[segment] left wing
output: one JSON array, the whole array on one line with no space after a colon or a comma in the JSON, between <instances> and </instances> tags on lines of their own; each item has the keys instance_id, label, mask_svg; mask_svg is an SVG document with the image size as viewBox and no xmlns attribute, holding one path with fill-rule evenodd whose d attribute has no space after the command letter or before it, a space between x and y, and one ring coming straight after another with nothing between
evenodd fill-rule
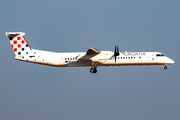
<instances>
[{"instance_id":1,"label":"left wing","mask_svg":"<svg viewBox=\"0 0 180 120\"><path fill-rule=\"evenodd\" d=\"M87 52L86 51L86 55L96 55L101 53L102 52L94 48L89 48Z\"/></svg>"},{"instance_id":2,"label":"left wing","mask_svg":"<svg viewBox=\"0 0 180 120\"><path fill-rule=\"evenodd\" d=\"M90 61L96 56L97 58L98 54L99 54L102 52L94 48L89 48L86 53L87 54L79 54L76 58L76 59L85 60L90 60Z\"/></svg>"}]
</instances>

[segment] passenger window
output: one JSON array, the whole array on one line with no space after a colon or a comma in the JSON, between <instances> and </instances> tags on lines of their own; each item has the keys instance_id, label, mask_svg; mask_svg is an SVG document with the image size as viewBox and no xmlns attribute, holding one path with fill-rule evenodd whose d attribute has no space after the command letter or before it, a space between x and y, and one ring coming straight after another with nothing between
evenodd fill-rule
<instances>
[{"instance_id":1,"label":"passenger window","mask_svg":"<svg viewBox=\"0 0 180 120\"><path fill-rule=\"evenodd\" d=\"M67 58L64 59L67 60Z\"/></svg>"},{"instance_id":2,"label":"passenger window","mask_svg":"<svg viewBox=\"0 0 180 120\"><path fill-rule=\"evenodd\" d=\"M122 58L125 59L125 57Z\"/></svg>"},{"instance_id":3,"label":"passenger window","mask_svg":"<svg viewBox=\"0 0 180 120\"><path fill-rule=\"evenodd\" d=\"M138 58L141 59L141 57Z\"/></svg>"},{"instance_id":4,"label":"passenger window","mask_svg":"<svg viewBox=\"0 0 180 120\"><path fill-rule=\"evenodd\" d=\"M72 58L69 59L72 60Z\"/></svg>"},{"instance_id":5,"label":"passenger window","mask_svg":"<svg viewBox=\"0 0 180 120\"><path fill-rule=\"evenodd\" d=\"M130 59L130 57L127 58Z\"/></svg>"}]
</instances>

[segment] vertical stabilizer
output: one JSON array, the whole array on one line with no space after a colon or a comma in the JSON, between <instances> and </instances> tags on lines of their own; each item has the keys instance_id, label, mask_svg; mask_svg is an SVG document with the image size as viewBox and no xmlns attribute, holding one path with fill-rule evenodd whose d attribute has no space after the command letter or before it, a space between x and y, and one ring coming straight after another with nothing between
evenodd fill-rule
<instances>
[{"instance_id":1,"label":"vertical stabilizer","mask_svg":"<svg viewBox=\"0 0 180 120\"><path fill-rule=\"evenodd\" d=\"M24 37L25 33L21 32L6 32L6 36L8 36L10 41L11 45L16 57L21 57L27 55L25 54L29 54L27 53L32 49L28 42L27 41Z\"/></svg>"}]
</instances>

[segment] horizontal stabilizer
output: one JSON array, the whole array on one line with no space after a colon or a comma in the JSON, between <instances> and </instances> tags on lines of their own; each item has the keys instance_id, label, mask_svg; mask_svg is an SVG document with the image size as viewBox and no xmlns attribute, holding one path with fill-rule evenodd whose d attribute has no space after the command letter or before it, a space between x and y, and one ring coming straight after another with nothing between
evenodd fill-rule
<instances>
[{"instance_id":1,"label":"horizontal stabilizer","mask_svg":"<svg viewBox=\"0 0 180 120\"><path fill-rule=\"evenodd\" d=\"M26 34L23 32L6 32L6 36L18 36L16 35L24 36Z\"/></svg>"}]
</instances>

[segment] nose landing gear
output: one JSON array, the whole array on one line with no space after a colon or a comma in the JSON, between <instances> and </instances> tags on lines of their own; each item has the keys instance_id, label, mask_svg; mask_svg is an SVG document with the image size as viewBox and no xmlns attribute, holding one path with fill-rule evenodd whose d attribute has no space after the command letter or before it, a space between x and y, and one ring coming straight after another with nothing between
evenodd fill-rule
<instances>
[{"instance_id":1,"label":"nose landing gear","mask_svg":"<svg viewBox=\"0 0 180 120\"><path fill-rule=\"evenodd\" d=\"M164 70L167 70L167 65L165 65Z\"/></svg>"}]
</instances>

